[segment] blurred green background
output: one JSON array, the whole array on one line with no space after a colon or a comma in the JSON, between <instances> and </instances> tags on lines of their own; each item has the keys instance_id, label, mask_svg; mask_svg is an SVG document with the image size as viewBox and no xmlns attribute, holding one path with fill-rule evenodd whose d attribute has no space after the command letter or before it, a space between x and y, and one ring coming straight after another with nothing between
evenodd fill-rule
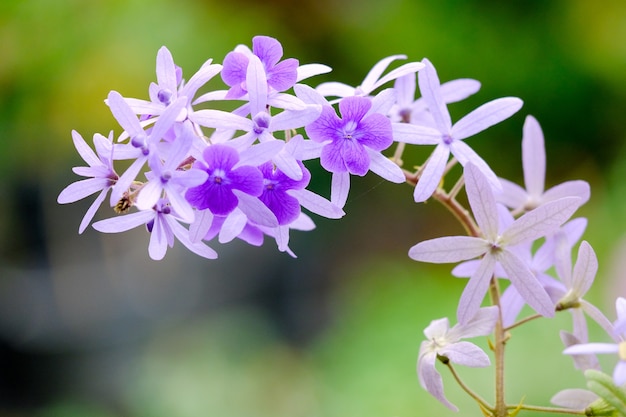
<instances>
[{"instance_id":1,"label":"blurred green background","mask_svg":"<svg viewBox=\"0 0 626 417\"><path fill-rule=\"evenodd\" d=\"M424 329L432 319L453 315L464 281L449 278L450 266L421 265L407 258L407 249L421 239L461 231L437 204L415 205L408 186L383 184L375 175L356 180L342 221L317 220L317 231L293 235L292 247L299 256L295 261L272 247L252 248L236 242L217 249L222 258L211 262L193 257L178 245L160 263L148 260L146 234L138 230L123 235L103 236L90 229L78 236L78 224L91 201L61 207L55 201L61 189L76 179L70 168L81 163L69 136L74 128L89 141L93 134L118 129L103 100L112 88L129 97L146 98L158 48L166 44L188 79L208 57L218 62L239 43L250 44L252 36L263 33L280 39L287 57L330 65L334 73L311 80L312 85L333 79L357 86L375 61L400 52L417 61L427 56L437 68L442 81L468 76L482 81L480 93L450 108L455 119L486 101L503 96L519 96L526 103L520 114L472 139L471 144L501 176L521 181L520 142L524 116L531 113L541 122L547 142L548 186L569 179L587 179L592 185L592 200L579 212L590 219L586 237L597 251L601 264L598 282L590 296L613 320L615 295L625 296L626 166L624 122L626 115L626 4L621 0L508 1L310 0L151 1L135 0L4 0L0 5L0 209L0 416L275 416L391 416L454 415L419 388L414 365ZM562 388L584 386L584 379L561 354L558 330L570 328L570 317L564 314L551 321L538 321L516 331L510 343L507 401L548 405L549 397ZM461 373L485 398L492 398L492 371L462 368ZM447 395L467 415L481 415L444 372ZM404 159L418 165L430 150L410 150ZM606 337L593 327L593 337L604 342Z\"/></svg>"}]
</instances>

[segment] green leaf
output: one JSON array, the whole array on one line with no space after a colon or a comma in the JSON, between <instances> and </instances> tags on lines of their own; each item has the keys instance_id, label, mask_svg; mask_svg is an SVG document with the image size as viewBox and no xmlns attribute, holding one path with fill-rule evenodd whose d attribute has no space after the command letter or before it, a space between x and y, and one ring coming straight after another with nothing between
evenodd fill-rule
<instances>
[{"instance_id":1,"label":"green leaf","mask_svg":"<svg viewBox=\"0 0 626 417\"><path fill-rule=\"evenodd\" d=\"M617 410L618 415L626 417L626 390L615 385L612 378L608 375L596 370L587 370L585 373L588 388L599 396ZM595 414L595 409L593 415L602 415L600 414ZM599 408L597 411L600 412Z\"/></svg>"}]
</instances>

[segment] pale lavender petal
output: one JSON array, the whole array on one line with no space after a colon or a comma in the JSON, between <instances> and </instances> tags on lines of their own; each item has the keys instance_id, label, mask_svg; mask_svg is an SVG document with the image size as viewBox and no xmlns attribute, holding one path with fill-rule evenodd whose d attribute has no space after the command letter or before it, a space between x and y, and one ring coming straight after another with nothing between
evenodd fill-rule
<instances>
[{"instance_id":1,"label":"pale lavender petal","mask_svg":"<svg viewBox=\"0 0 626 417\"><path fill-rule=\"evenodd\" d=\"M123 194L123 193L127 191L132 183L136 178L139 172L144 165L147 159L146 157L141 157L136 159L118 180L112 189L110 200L110 205L113 206L119 201Z\"/></svg>"},{"instance_id":2,"label":"pale lavender petal","mask_svg":"<svg viewBox=\"0 0 626 417\"><path fill-rule=\"evenodd\" d=\"M300 65L297 69L297 82L298 82L316 75L327 73L332 71L332 68L328 66L323 64L314 63L312 64L306 64Z\"/></svg>"},{"instance_id":3,"label":"pale lavender petal","mask_svg":"<svg viewBox=\"0 0 626 417\"><path fill-rule=\"evenodd\" d=\"M324 97L334 96L339 97L346 97L354 95L355 91L355 88L343 83L337 82L326 82L322 83L316 87L316 91Z\"/></svg>"},{"instance_id":4,"label":"pale lavender petal","mask_svg":"<svg viewBox=\"0 0 626 417\"><path fill-rule=\"evenodd\" d=\"M457 311L457 318L459 323L464 324L468 323L477 313L484 298L488 290L489 285L492 278L496 260L491 254L487 253L482 259L479 267L469 280L461 296Z\"/></svg>"},{"instance_id":5,"label":"pale lavender petal","mask_svg":"<svg viewBox=\"0 0 626 417\"><path fill-rule=\"evenodd\" d=\"M581 198L580 204L582 205L588 201L590 197L590 186L586 181L578 180L573 181L568 181L555 186L549 189L543 194L542 199L543 202L547 202L566 197L577 197Z\"/></svg>"},{"instance_id":6,"label":"pale lavender petal","mask_svg":"<svg viewBox=\"0 0 626 417\"><path fill-rule=\"evenodd\" d=\"M580 199L576 197L567 197L551 202L545 204L525 214L516 220L507 230L502 233L501 241L509 245L515 245L527 241L532 241L538 238L552 233L558 229L562 224L570 218L580 205Z\"/></svg>"},{"instance_id":7,"label":"pale lavender petal","mask_svg":"<svg viewBox=\"0 0 626 417\"><path fill-rule=\"evenodd\" d=\"M302 100L308 104L317 104L322 106L329 105L329 103L320 92L307 85L303 84L296 84L293 89L297 97Z\"/></svg>"},{"instance_id":8,"label":"pale lavender petal","mask_svg":"<svg viewBox=\"0 0 626 417\"><path fill-rule=\"evenodd\" d=\"M425 67L419 71L418 76L419 87L423 98L426 103L435 122L437 129L442 133L446 134L450 133L452 126L449 112L441 94L440 87L440 82L436 71L433 65L428 59L424 58L422 62L425 64Z\"/></svg>"},{"instance_id":9,"label":"pale lavender petal","mask_svg":"<svg viewBox=\"0 0 626 417\"><path fill-rule=\"evenodd\" d=\"M192 243L196 243L204 239L210 229L213 222L214 215L211 211L207 209L208 210L200 210L196 211L194 222L190 224L189 233L189 238Z\"/></svg>"},{"instance_id":10,"label":"pale lavender petal","mask_svg":"<svg viewBox=\"0 0 626 417\"><path fill-rule=\"evenodd\" d=\"M152 141L157 141L164 137L167 132L179 117L181 113L185 108L188 101L187 97L181 96L168 106L155 123L149 135Z\"/></svg>"},{"instance_id":11,"label":"pale lavender petal","mask_svg":"<svg viewBox=\"0 0 626 417\"><path fill-rule=\"evenodd\" d=\"M269 141L257 144L240 152L240 158L237 165L243 165L258 166L272 159L284 148L285 144L283 141L276 140L272 141Z\"/></svg>"},{"instance_id":12,"label":"pale lavender petal","mask_svg":"<svg viewBox=\"0 0 626 417\"><path fill-rule=\"evenodd\" d=\"M301 168L296 159L292 156L285 152L280 152L275 155L272 159L277 168L290 178L294 180L298 180L302 179L303 173Z\"/></svg>"},{"instance_id":13,"label":"pale lavender petal","mask_svg":"<svg viewBox=\"0 0 626 417\"><path fill-rule=\"evenodd\" d=\"M484 104L465 116L456 123L454 125L451 130L451 136L458 140L464 139L472 136L510 117L514 114L521 108L523 104L522 100L512 97L507 97L494 100Z\"/></svg>"},{"instance_id":14,"label":"pale lavender petal","mask_svg":"<svg viewBox=\"0 0 626 417\"><path fill-rule=\"evenodd\" d=\"M420 357L418 363L418 374L421 385L432 395L447 407L454 411L458 411L458 408L447 400L444 394L442 377L441 376L436 369L435 365L436 359L436 354L428 354Z\"/></svg>"},{"instance_id":15,"label":"pale lavender petal","mask_svg":"<svg viewBox=\"0 0 626 417\"><path fill-rule=\"evenodd\" d=\"M368 114L377 113L384 115L388 114L391 109L396 101L396 92L393 88L389 88L382 91L375 96L371 98L371 107Z\"/></svg>"},{"instance_id":16,"label":"pale lavender petal","mask_svg":"<svg viewBox=\"0 0 626 417\"><path fill-rule=\"evenodd\" d=\"M168 223L173 233L180 242L188 249L194 253L205 258L210 259L216 259L218 255L214 250L200 241L192 241L189 237L189 232L173 218L167 217Z\"/></svg>"},{"instance_id":17,"label":"pale lavender petal","mask_svg":"<svg viewBox=\"0 0 626 417\"><path fill-rule=\"evenodd\" d=\"M222 65L216 64L211 64L212 60L210 58L189 80L181 89L179 93L180 96L186 96L191 99L196 94L197 90L204 85L222 70Z\"/></svg>"},{"instance_id":18,"label":"pale lavender petal","mask_svg":"<svg viewBox=\"0 0 626 417\"><path fill-rule=\"evenodd\" d=\"M444 145L438 145L433 152L426 163L426 167L423 170L414 189L414 198L415 202L423 202L430 198L437 188L442 178L449 156L449 148Z\"/></svg>"},{"instance_id":19,"label":"pale lavender petal","mask_svg":"<svg viewBox=\"0 0 626 417\"><path fill-rule=\"evenodd\" d=\"M462 262L455 266L451 272L453 276L461 278L467 278L471 276L476 270L480 263L480 259L472 260Z\"/></svg>"},{"instance_id":20,"label":"pale lavender petal","mask_svg":"<svg viewBox=\"0 0 626 417\"><path fill-rule=\"evenodd\" d=\"M485 367L490 365L490 360L486 353L481 348L470 342L463 341L448 345L442 348L439 353L440 355L448 357L452 363L458 364L470 367Z\"/></svg>"},{"instance_id":21,"label":"pale lavender petal","mask_svg":"<svg viewBox=\"0 0 626 417\"><path fill-rule=\"evenodd\" d=\"M57 203L62 204L73 203L99 191L108 190L110 184L110 180L106 178L90 178L86 179L80 180L70 184L65 188L61 192L57 198Z\"/></svg>"},{"instance_id":22,"label":"pale lavender petal","mask_svg":"<svg viewBox=\"0 0 626 417\"><path fill-rule=\"evenodd\" d=\"M297 97L290 94L280 93L274 93L268 96L268 104L269 106L287 110L304 110L307 108L307 104L301 99ZM321 112L321 105L320 110Z\"/></svg>"},{"instance_id":23,"label":"pale lavender petal","mask_svg":"<svg viewBox=\"0 0 626 417\"><path fill-rule=\"evenodd\" d=\"M365 148L370 158L370 162L369 169L381 177L391 182L398 183L403 183L406 179L404 173L401 168L387 157L378 152L376 152L368 148Z\"/></svg>"},{"instance_id":24,"label":"pale lavender petal","mask_svg":"<svg viewBox=\"0 0 626 417\"><path fill-rule=\"evenodd\" d=\"M364 93L368 94L376 88L375 85L376 81L380 78L382 74L393 61L399 59L407 59L406 55L394 55L382 59L375 64L368 73L363 81L360 86Z\"/></svg>"},{"instance_id":25,"label":"pale lavender petal","mask_svg":"<svg viewBox=\"0 0 626 417\"><path fill-rule=\"evenodd\" d=\"M470 162L464 168L465 185L469 202L475 219L483 234L489 241L496 241L498 234L498 212L495 197L487 179L477 167Z\"/></svg>"},{"instance_id":26,"label":"pale lavender petal","mask_svg":"<svg viewBox=\"0 0 626 417\"><path fill-rule=\"evenodd\" d=\"M458 340L467 338L471 338L479 336L487 336L492 332L499 317L499 310L497 306L491 306L479 309L475 316L465 325L458 324L452 328L448 334L448 337L453 340Z\"/></svg>"},{"instance_id":27,"label":"pale lavender petal","mask_svg":"<svg viewBox=\"0 0 626 417\"><path fill-rule=\"evenodd\" d=\"M613 375L613 379L616 385L619 387L626 383L626 361L622 360L620 360L616 365L614 369Z\"/></svg>"},{"instance_id":28,"label":"pale lavender petal","mask_svg":"<svg viewBox=\"0 0 626 417\"><path fill-rule=\"evenodd\" d=\"M513 325L522 309L526 304L524 300L514 286L510 285L503 293L500 299L500 304L502 307L502 316L503 326L507 327Z\"/></svg>"},{"instance_id":29,"label":"pale lavender petal","mask_svg":"<svg viewBox=\"0 0 626 417\"><path fill-rule=\"evenodd\" d=\"M404 123L392 123L393 137L394 141L411 144L424 145L436 145L441 143L441 133L437 130L430 127Z\"/></svg>"},{"instance_id":30,"label":"pale lavender petal","mask_svg":"<svg viewBox=\"0 0 626 417\"><path fill-rule=\"evenodd\" d=\"M218 236L218 242L224 244L229 242L236 238L244 229L248 221L247 217L240 209L235 210L227 216L223 223Z\"/></svg>"},{"instance_id":31,"label":"pale lavender petal","mask_svg":"<svg viewBox=\"0 0 626 417\"><path fill-rule=\"evenodd\" d=\"M333 172L331 180L331 202L337 206L337 207L342 208L345 206L349 192L350 184L350 176L349 172L345 171L346 172Z\"/></svg>"},{"instance_id":32,"label":"pale lavender petal","mask_svg":"<svg viewBox=\"0 0 626 417\"><path fill-rule=\"evenodd\" d=\"M416 84L417 86L416 80L417 78L415 73L409 73L399 77L395 79L394 88L397 93L397 102L398 106L403 107L409 107L413 102L415 98Z\"/></svg>"},{"instance_id":33,"label":"pale lavender petal","mask_svg":"<svg viewBox=\"0 0 626 417\"><path fill-rule=\"evenodd\" d=\"M127 231L136 227L147 223L155 217L155 213L154 210L147 210L118 216L98 221L93 224L92 227L97 230L104 233L115 233Z\"/></svg>"},{"instance_id":34,"label":"pale lavender petal","mask_svg":"<svg viewBox=\"0 0 626 417\"><path fill-rule=\"evenodd\" d=\"M498 178L502 186L502 190L496 190L495 192L497 201L505 205L510 208L515 209L522 207L525 205L528 199L528 194L526 190L518 185L508 180L502 178Z\"/></svg>"},{"instance_id":35,"label":"pale lavender petal","mask_svg":"<svg viewBox=\"0 0 626 417\"><path fill-rule=\"evenodd\" d=\"M239 207L245 214L250 221L258 225L269 227L278 227L278 222L276 216L272 213L270 209L265 206L261 200L238 190L233 190L233 193L239 198Z\"/></svg>"},{"instance_id":36,"label":"pale lavender petal","mask_svg":"<svg viewBox=\"0 0 626 417\"><path fill-rule=\"evenodd\" d=\"M566 389L559 392L550 399L551 403L561 407L580 410L585 409L592 403L599 398L596 394L590 391L582 389Z\"/></svg>"},{"instance_id":37,"label":"pale lavender petal","mask_svg":"<svg viewBox=\"0 0 626 417\"><path fill-rule=\"evenodd\" d=\"M254 116L261 112L265 112L268 92L268 87L265 70L263 65L258 57L252 54L249 58L249 63L247 68L246 83L248 94L248 100L250 104L250 114Z\"/></svg>"},{"instance_id":38,"label":"pale lavender petal","mask_svg":"<svg viewBox=\"0 0 626 417\"><path fill-rule=\"evenodd\" d=\"M570 355L583 354L615 354L619 352L619 344L603 343L584 343L582 344L574 345L566 348L562 353Z\"/></svg>"},{"instance_id":39,"label":"pale lavender petal","mask_svg":"<svg viewBox=\"0 0 626 417\"><path fill-rule=\"evenodd\" d=\"M150 209L155 206L158 201L162 195L163 185L158 177L152 180L145 183L139 192L135 204L140 210L145 210Z\"/></svg>"},{"instance_id":40,"label":"pale lavender petal","mask_svg":"<svg viewBox=\"0 0 626 417\"><path fill-rule=\"evenodd\" d=\"M192 207L190 203L187 201L182 193L171 190L166 194L169 200L171 205L175 212L180 218L183 222L189 223L193 222L195 217L195 212Z\"/></svg>"},{"instance_id":41,"label":"pale lavender petal","mask_svg":"<svg viewBox=\"0 0 626 417\"><path fill-rule=\"evenodd\" d=\"M409 251L409 257L417 261L435 263L453 263L477 257L487 252L490 244L483 239L469 236L447 236L423 241L413 246Z\"/></svg>"},{"instance_id":42,"label":"pale lavender petal","mask_svg":"<svg viewBox=\"0 0 626 417\"><path fill-rule=\"evenodd\" d=\"M297 198L301 205L306 209L314 213L323 217L335 219L343 217L345 213L342 209L324 198L306 189L297 190L293 189L286 192L291 195Z\"/></svg>"},{"instance_id":43,"label":"pale lavender petal","mask_svg":"<svg viewBox=\"0 0 626 417\"><path fill-rule=\"evenodd\" d=\"M224 129L241 130L248 132L253 129L254 125L253 121L245 117L219 110L205 109L207 110L199 110L189 114L189 118L192 122L197 123L201 126Z\"/></svg>"},{"instance_id":44,"label":"pale lavender petal","mask_svg":"<svg viewBox=\"0 0 626 417\"><path fill-rule=\"evenodd\" d=\"M93 218L98 209L106 197L106 194L109 188L102 190L102 191L90 206L83 218L79 226L79 234L82 234L89 224Z\"/></svg>"},{"instance_id":45,"label":"pale lavender petal","mask_svg":"<svg viewBox=\"0 0 626 417\"><path fill-rule=\"evenodd\" d=\"M443 318L439 319L432 320L430 324L425 328L423 332L425 337L429 340L436 339L441 337L445 337L448 332L449 328L449 322L448 318ZM452 340L457 341L457 338ZM420 346L423 347L424 345Z\"/></svg>"},{"instance_id":46,"label":"pale lavender petal","mask_svg":"<svg viewBox=\"0 0 626 417\"><path fill-rule=\"evenodd\" d=\"M600 365L596 355L594 354L582 354L578 355L571 355L574 363L574 368L584 371L588 369L593 369L600 370ZM565 347L576 345L582 343L580 338L570 333L565 331L561 331L560 334L561 339ZM582 340L586 342L587 338Z\"/></svg>"},{"instance_id":47,"label":"pale lavender petal","mask_svg":"<svg viewBox=\"0 0 626 417\"><path fill-rule=\"evenodd\" d=\"M541 284L530 270L528 266L509 250L505 249L498 253L497 260L502 266L511 282L527 304L540 314L546 317L550 317L554 316L555 310L555 305Z\"/></svg>"},{"instance_id":48,"label":"pale lavender petal","mask_svg":"<svg viewBox=\"0 0 626 417\"><path fill-rule=\"evenodd\" d=\"M370 92L390 81L394 80L399 77L409 74L415 73L423 68L424 68L424 64L420 62L413 62L404 64L397 68L391 71L376 82L372 86L369 90Z\"/></svg>"},{"instance_id":49,"label":"pale lavender petal","mask_svg":"<svg viewBox=\"0 0 626 417\"><path fill-rule=\"evenodd\" d=\"M539 197L543 194L545 183L546 161L544 139L543 133L539 124L533 116L527 115L523 128L522 152L523 168L525 185L528 192L531 196Z\"/></svg>"},{"instance_id":50,"label":"pale lavender petal","mask_svg":"<svg viewBox=\"0 0 626 417\"><path fill-rule=\"evenodd\" d=\"M596 307L584 299L580 300L581 307L589 317L593 320L608 334L612 337L615 342L618 342L622 340L619 336L619 332L615 332L617 330L606 316Z\"/></svg>"},{"instance_id":51,"label":"pale lavender petal","mask_svg":"<svg viewBox=\"0 0 626 417\"><path fill-rule=\"evenodd\" d=\"M578 256L574 267L572 279L572 289L579 297L583 297L587 292L591 286L595 278L598 268L598 261L595 253L587 241L582 241L578 251Z\"/></svg>"},{"instance_id":52,"label":"pale lavender petal","mask_svg":"<svg viewBox=\"0 0 626 417\"><path fill-rule=\"evenodd\" d=\"M154 260L159 260L163 259L167 251L169 241L168 237L169 225L163 223L166 221L161 217L165 215L157 215L154 221L154 224L150 236L148 250L150 258Z\"/></svg>"},{"instance_id":53,"label":"pale lavender petal","mask_svg":"<svg viewBox=\"0 0 626 417\"><path fill-rule=\"evenodd\" d=\"M91 148L87 144L80 134L76 131L72 130L71 134L75 148L86 163L91 167L97 166L102 164L101 160L98 157Z\"/></svg>"},{"instance_id":54,"label":"pale lavender petal","mask_svg":"<svg viewBox=\"0 0 626 417\"><path fill-rule=\"evenodd\" d=\"M157 54L156 65L156 69L157 81L160 89L168 89L171 93L175 93L177 90L176 70L172 55L168 49L164 46L159 49Z\"/></svg>"},{"instance_id":55,"label":"pale lavender petal","mask_svg":"<svg viewBox=\"0 0 626 417\"><path fill-rule=\"evenodd\" d=\"M279 131L295 129L306 126L315 121L319 118L322 111L322 107L318 105L309 105L301 110L286 110L272 117L270 126L272 131Z\"/></svg>"},{"instance_id":56,"label":"pale lavender petal","mask_svg":"<svg viewBox=\"0 0 626 417\"><path fill-rule=\"evenodd\" d=\"M156 116L161 114L165 109L165 105L159 102L155 102L133 98L123 98L135 114L139 115L143 115Z\"/></svg>"},{"instance_id":57,"label":"pale lavender petal","mask_svg":"<svg viewBox=\"0 0 626 417\"><path fill-rule=\"evenodd\" d=\"M442 84L440 89L444 102L449 103L454 103L463 100L479 91L481 85L479 81L472 79L458 79L449 81Z\"/></svg>"},{"instance_id":58,"label":"pale lavender petal","mask_svg":"<svg viewBox=\"0 0 626 417\"><path fill-rule=\"evenodd\" d=\"M111 91L108 95L107 102L114 117L122 127L132 137L134 137L145 134L141 126L137 117L121 95L116 91Z\"/></svg>"},{"instance_id":59,"label":"pale lavender petal","mask_svg":"<svg viewBox=\"0 0 626 417\"><path fill-rule=\"evenodd\" d=\"M501 188L501 184L498 178L489 166L476 152L463 141L453 141L450 145L450 152L456 157L460 164L464 166L468 163L472 163L484 174L494 190L497 191Z\"/></svg>"}]
</instances>

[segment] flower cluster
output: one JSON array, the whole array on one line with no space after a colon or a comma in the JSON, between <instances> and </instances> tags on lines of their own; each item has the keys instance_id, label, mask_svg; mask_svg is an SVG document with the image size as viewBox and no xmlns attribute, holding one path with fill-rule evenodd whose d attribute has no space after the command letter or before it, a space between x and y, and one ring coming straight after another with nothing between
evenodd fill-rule
<instances>
[{"instance_id":1,"label":"flower cluster","mask_svg":"<svg viewBox=\"0 0 626 417\"><path fill-rule=\"evenodd\" d=\"M594 280L599 265L590 243L580 242L575 263L571 256L587 225L586 219L571 217L591 196L586 181L567 181L545 191L546 160L543 133L535 117L527 116L523 127L522 160L525 188L497 176L487 162L468 145L465 140L514 115L523 106L520 98L506 97L489 101L453 123L447 106L478 92L480 84L477 80L461 79L441 83L431 61L407 62L386 73L388 66L406 56L394 55L377 62L358 87L330 81L313 88L302 81L331 71L325 64L300 64L296 58L283 59L283 48L276 39L261 35L252 39L252 48L239 44L219 65L209 60L186 82L165 46L159 50L156 61L156 82L149 85L149 101L125 97L113 90L105 101L122 130L119 136L94 134L94 151L77 132L72 132L75 147L88 166L74 168L75 173L85 178L67 186L58 197L58 203L71 203L99 192L80 223L79 234L85 230L110 192L109 204L118 215L92 223L97 231L116 234L143 225L149 233L148 256L161 260L176 240L196 254L211 259L218 256L207 242L226 243L238 238L258 247L267 236L275 241L279 250L296 256L289 247L290 230L311 230L316 226L305 211L334 220L343 216L352 176L364 176L370 171L393 183L413 184L413 201L438 200L456 216L469 235L440 237L417 243L407 253L413 260L435 263L458 263L451 274L469 279L458 303L457 324L450 329L447 317L430 322L418 358L418 377L423 387L452 410L457 408L444 397L442 378L435 366L437 360L447 365L465 390L476 399L485 415L505 416L513 407L504 403L501 372L496 377L496 403L493 407L465 387L453 369L453 363L480 368L492 362L479 346L461 339L494 334L492 346L500 371L508 332L530 320L570 310L573 320L572 332L562 332L562 339L579 370L598 369L595 353L618 353L620 360L614 372L614 383L621 386L626 382L626 300L618 299L618 319L614 324L584 297ZM306 165L315 160L332 175L328 198L307 189L312 176ZM402 153L406 144L435 146L431 156L414 171L403 168ZM588 344L587 316L612 335L616 344ZM454 186L446 190L443 181L457 162L464 171ZM219 74L226 88L199 94L200 89ZM464 186L469 206L465 207L455 198ZM534 309L537 314L518 320L524 306ZM570 404L571 394L563 393L555 401ZM383 154L396 142L394 155ZM128 161L122 173L117 161ZM482 307L488 293L492 305ZM235 108L231 111L223 111L224 103Z\"/></svg>"},{"instance_id":2,"label":"flower cluster","mask_svg":"<svg viewBox=\"0 0 626 417\"><path fill-rule=\"evenodd\" d=\"M123 130L117 139L94 134L95 154L76 131L72 133L76 148L89 167L75 167L74 172L87 178L70 185L59 194L58 203L71 203L95 193L100 193L83 218L78 231L83 233L110 190L109 204L121 215L93 223L94 229L107 233L121 232L144 224L150 234L149 256L161 260L176 239L193 252L206 258L215 258L218 254L205 243L216 237L222 244L238 237L253 245L261 245L266 235L275 240L279 249L295 256L288 246L290 230L311 230L314 222L302 209L332 219L343 217L351 175L363 176L370 170L393 182L402 183L406 179L400 167L382 154L394 141L393 124L388 114L395 101L395 93L391 88L372 98L367 93L390 80L415 73L424 66L418 62L408 63L380 78L390 62L403 57L395 56L382 61L369 74L362 87L332 104L325 97L343 92L329 84L316 90L300 82L304 79L330 71L329 67L319 64L300 65L297 59L282 59L282 46L277 40L266 36L258 36L252 39L252 49L241 44L225 57L222 66L209 60L186 82L166 47L159 49L156 61L156 82L149 86L149 100L126 98L114 90L109 93L106 103ZM330 200L306 189L311 176L303 161L319 158L321 166L333 174ZM228 88L198 95L198 91L218 74ZM230 112L213 108L225 101L236 103L236 109ZM130 159L130 165L120 174L115 162Z\"/></svg>"}]
</instances>

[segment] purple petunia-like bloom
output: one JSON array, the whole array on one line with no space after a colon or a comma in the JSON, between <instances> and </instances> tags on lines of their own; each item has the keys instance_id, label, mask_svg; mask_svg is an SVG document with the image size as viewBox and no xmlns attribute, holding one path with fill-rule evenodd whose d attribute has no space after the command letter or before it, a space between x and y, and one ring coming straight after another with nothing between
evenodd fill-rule
<instances>
[{"instance_id":1,"label":"purple petunia-like bloom","mask_svg":"<svg viewBox=\"0 0 626 417\"><path fill-rule=\"evenodd\" d=\"M292 179L274 166L270 161L258 167L263 175L263 192L259 198L276 216L279 225L285 225L295 221L301 212L300 203L297 198L288 194L288 190L300 190L305 188L309 183L311 176L309 172L302 163L299 163L303 174L302 179L298 180Z\"/></svg>"},{"instance_id":2,"label":"purple petunia-like bloom","mask_svg":"<svg viewBox=\"0 0 626 417\"><path fill-rule=\"evenodd\" d=\"M283 54L283 49L280 43L276 39L266 36L255 36L252 41L253 47L251 53L257 56L263 64L265 70L268 86L272 88L276 91L285 91L294 85L298 76L297 71L299 63L297 59L291 58L280 61ZM243 49L239 49L227 54L224 60L221 75L223 80L230 88L226 96L227 99L234 99L242 97L247 93L246 76L249 59L248 55L251 51Z\"/></svg>"},{"instance_id":3,"label":"purple petunia-like bloom","mask_svg":"<svg viewBox=\"0 0 626 417\"><path fill-rule=\"evenodd\" d=\"M393 141L393 135L391 121L384 115L380 113L370 112L372 101L365 97L351 96L342 99L339 103L339 110L342 117L337 116L333 107L329 105L323 107L322 112L317 120L304 128L311 140L323 144L320 157L320 163L326 170L333 173L331 196L331 201L341 207L345 204L349 187L349 174L364 176L370 169L387 179L394 182L404 182L404 176L400 168L380 153L391 145Z\"/></svg>"},{"instance_id":4,"label":"purple petunia-like bloom","mask_svg":"<svg viewBox=\"0 0 626 417\"><path fill-rule=\"evenodd\" d=\"M196 208L200 210L209 209L214 215L225 216L231 213L239 205L239 199L233 190L238 190L246 194L257 197L261 194L263 187L263 177L260 171L255 167L246 165L238 166L239 154L235 149L226 145L216 144L208 147L203 152L204 162L198 161L194 164L194 168L202 169L208 173L208 179L201 185L188 189L185 196L188 201Z\"/></svg>"},{"instance_id":5,"label":"purple petunia-like bloom","mask_svg":"<svg viewBox=\"0 0 626 417\"><path fill-rule=\"evenodd\" d=\"M377 113L367 114L371 107L371 101L367 98L354 96L345 98L338 103L342 118L339 118L331 106L325 106L317 120L306 127L306 132L312 140L319 142L328 142L322 150L320 163L327 171L340 173L348 171L352 174L362 176L369 170L370 160L366 147L376 151L386 150L393 142L391 123L389 119L383 115Z\"/></svg>"}]
</instances>

